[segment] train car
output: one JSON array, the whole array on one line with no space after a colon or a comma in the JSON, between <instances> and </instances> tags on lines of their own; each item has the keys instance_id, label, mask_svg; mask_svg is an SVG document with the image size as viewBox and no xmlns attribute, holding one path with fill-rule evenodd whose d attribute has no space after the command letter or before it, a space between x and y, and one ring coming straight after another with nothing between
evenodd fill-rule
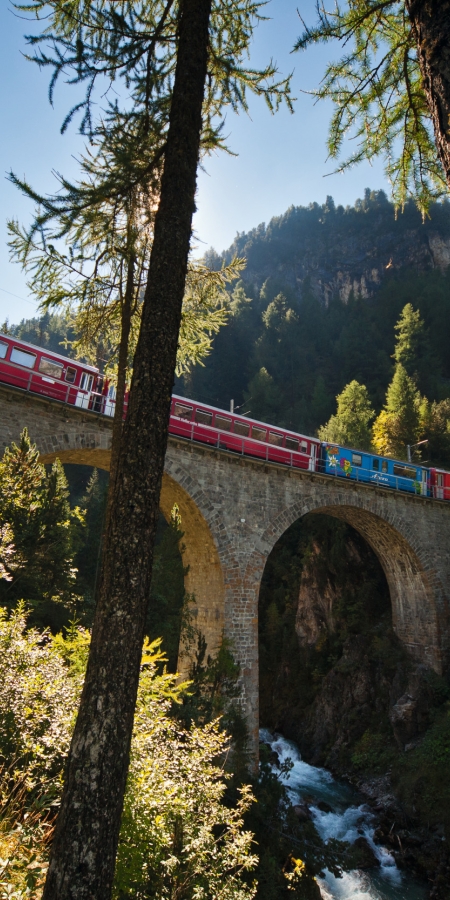
<instances>
[{"instance_id":1,"label":"train car","mask_svg":"<svg viewBox=\"0 0 450 900\"><path fill-rule=\"evenodd\" d=\"M244 455L251 456L308 470L315 471L320 447L319 440L279 428L245 417L178 396L173 394L172 399L169 430L171 434L184 437Z\"/></svg>"},{"instance_id":2,"label":"train car","mask_svg":"<svg viewBox=\"0 0 450 900\"><path fill-rule=\"evenodd\" d=\"M319 440L240 415L175 395L171 403L169 430L171 434L241 454L302 469L379 485L441 500L450 500L450 472L393 459ZM84 409L114 417L116 401L115 387L95 368L7 335L0 334L0 382ZM123 413L125 418L128 402L126 392Z\"/></svg>"},{"instance_id":3,"label":"train car","mask_svg":"<svg viewBox=\"0 0 450 900\"><path fill-rule=\"evenodd\" d=\"M419 465L376 455L369 452L351 449L327 442L323 442L321 446L321 469L327 474L356 480L360 482L373 483L399 490L424 496L428 496L428 469Z\"/></svg>"},{"instance_id":4,"label":"train car","mask_svg":"<svg viewBox=\"0 0 450 900\"><path fill-rule=\"evenodd\" d=\"M433 468L429 468L429 493L430 497L440 500L450 500L450 473L444 470Z\"/></svg>"},{"instance_id":5,"label":"train car","mask_svg":"<svg viewBox=\"0 0 450 900\"><path fill-rule=\"evenodd\" d=\"M105 412L103 397L104 383L98 369L28 343L11 336L0 334L0 381L13 386L85 409L89 409L99 412Z\"/></svg>"}]
</instances>

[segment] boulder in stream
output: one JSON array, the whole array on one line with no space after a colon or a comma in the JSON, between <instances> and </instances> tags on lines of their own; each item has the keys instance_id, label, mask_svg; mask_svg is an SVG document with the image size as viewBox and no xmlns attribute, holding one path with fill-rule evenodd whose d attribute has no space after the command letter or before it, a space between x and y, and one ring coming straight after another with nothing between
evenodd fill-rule
<instances>
[{"instance_id":1,"label":"boulder in stream","mask_svg":"<svg viewBox=\"0 0 450 900\"><path fill-rule=\"evenodd\" d=\"M333 813L334 811L332 807L325 801L322 800L316 803L316 807L321 811L325 813Z\"/></svg>"},{"instance_id":2,"label":"boulder in stream","mask_svg":"<svg viewBox=\"0 0 450 900\"><path fill-rule=\"evenodd\" d=\"M312 818L310 810L306 802L302 802L294 805L293 807L293 811L296 817L301 821L307 821Z\"/></svg>"},{"instance_id":3,"label":"boulder in stream","mask_svg":"<svg viewBox=\"0 0 450 900\"><path fill-rule=\"evenodd\" d=\"M351 848L356 851L357 868L362 869L367 869L379 866L381 865L373 849L370 845L365 837L361 836L356 839Z\"/></svg>"}]
</instances>

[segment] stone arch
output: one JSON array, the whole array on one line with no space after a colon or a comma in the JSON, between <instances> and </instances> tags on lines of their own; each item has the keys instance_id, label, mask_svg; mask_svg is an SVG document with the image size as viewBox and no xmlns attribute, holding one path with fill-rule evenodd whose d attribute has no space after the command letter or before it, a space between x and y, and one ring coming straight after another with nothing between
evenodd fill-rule
<instances>
[{"instance_id":1,"label":"stone arch","mask_svg":"<svg viewBox=\"0 0 450 900\"><path fill-rule=\"evenodd\" d=\"M91 466L109 471L110 460L111 431L109 427L108 430L70 431L43 436L31 434L31 437L38 447L41 461L46 464L52 462L57 458L66 463Z\"/></svg>"},{"instance_id":2,"label":"stone arch","mask_svg":"<svg viewBox=\"0 0 450 900\"><path fill-rule=\"evenodd\" d=\"M160 507L167 520L175 503L179 508L184 536L183 541L184 547L183 562L189 568L184 582L187 592L195 595L195 606L193 610L195 617L195 624L205 637L208 653L214 655L218 649L222 638L224 627L224 612L225 590L222 567L216 545L208 523L200 509L199 505L179 482L169 472L164 472L160 500ZM186 661L181 657L179 663L181 673L186 667Z\"/></svg>"},{"instance_id":3,"label":"stone arch","mask_svg":"<svg viewBox=\"0 0 450 900\"><path fill-rule=\"evenodd\" d=\"M444 593L429 558L421 548L411 526L405 524L403 520L384 510L382 501L374 512L373 497L370 509L359 495L356 503L348 494L322 504L316 500L297 503L283 510L266 529L261 541L267 549L261 569L262 553L256 553L260 560L260 579L269 554L279 539L294 522L308 514L326 514L346 522L361 534L375 553L381 564L387 580L391 598L393 627L402 642L416 658L430 666L440 673L445 665L445 654L442 646L436 598ZM250 568L255 573L255 558Z\"/></svg>"},{"instance_id":4,"label":"stone arch","mask_svg":"<svg viewBox=\"0 0 450 900\"><path fill-rule=\"evenodd\" d=\"M208 653L214 655L220 645L224 628L224 605L225 591L223 574L218 551L206 518L201 509L210 517L212 510L201 490L189 474L179 466L173 466L167 461L172 473L164 472L160 500L160 509L168 522L174 503L179 507L182 522L184 551L183 562L188 569L185 579L186 592L195 595L196 602L193 611L196 625L205 637ZM109 471L110 461L109 434L91 432L66 435L58 435L35 439L41 454L40 458L43 463L50 463L58 458L64 463L88 465ZM182 672L186 667L186 661L180 656L179 667Z\"/></svg>"}]
</instances>

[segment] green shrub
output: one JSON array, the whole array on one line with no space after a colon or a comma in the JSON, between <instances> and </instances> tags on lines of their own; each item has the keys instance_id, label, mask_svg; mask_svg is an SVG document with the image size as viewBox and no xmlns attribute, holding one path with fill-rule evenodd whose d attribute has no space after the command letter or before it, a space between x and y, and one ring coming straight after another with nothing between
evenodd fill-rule
<instances>
[{"instance_id":1,"label":"green shrub","mask_svg":"<svg viewBox=\"0 0 450 900\"><path fill-rule=\"evenodd\" d=\"M237 802L231 807L223 802L229 776L224 772L224 761L229 750L229 738L216 721L202 726L184 727L170 712L174 704L180 704L185 684L177 684L177 676L160 670L166 659L160 650L160 642L145 643L118 857L114 896L164 900L175 896L181 900L251 900L256 890L252 877L247 877L258 861L252 848L253 834L244 828L243 817L252 802L250 787L241 787ZM89 633L73 624L64 636L28 629L23 604L9 616L0 608L0 756L4 761L0 773L0 898L38 900L45 873L49 830L54 820L61 794L63 765L68 750L82 686L89 644Z\"/></svg>"},{"instance_id":2,"label":"green shrub","mask_svg":"<svg viewBox=\"0 0 450 900\"><path fill-rule=\"evenodd\" d=\"M434 720L418 746L407 753L399 756L394 769L394 776L399 795L409 812L430 823L443 824L448 832L450 828L450 703L446 702L440 709L435 710Z\"/></svg>"},{"instance_id":3,"label":"green shrub","mask_svg":"<svg viewBox=\"0 0 450 900\"><path fill-rule=\"evenodd\" d=\"M395 750L388 736L382 733L374 733L367 729L356 744L353 752L351 756L351 761L355 770L367 773L383 773L388 770L395 756Z\"/></svg>"}]
</instances>

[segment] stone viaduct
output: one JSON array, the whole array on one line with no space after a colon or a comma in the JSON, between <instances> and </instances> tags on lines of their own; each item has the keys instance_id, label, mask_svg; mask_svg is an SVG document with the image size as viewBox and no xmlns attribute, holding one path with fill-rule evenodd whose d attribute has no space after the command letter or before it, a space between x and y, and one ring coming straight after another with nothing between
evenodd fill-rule
<instances>
[{"instance_id":1,"label":"stone viaduct","mask_svg":"<svg viewBox=\"0 0 450 900\"><path fill-rule=\"evenodd\" d=\"M258 734L258 606L259 588L267 558L278 539L300 517L308 513L325 513L350 523L367 541L381 561L390 590L393 622L397 635L417 658L440 672L450 666L450 504L330 477L242 457L177 438L169 438L161 498L161 509L167 518L175 501L179 506L185 535L185 563L190 566L185 588L197 596L197 625L204 631L210 653L216 649L223 633L230 638L242 671L243 703L254 740ZM0 447L5 448L27 426L32 440L37 444L43 462L48 463L58 457L65 463L87 464L108 470L112 420L0 385Z\"/></svg>"}]
</instances>

